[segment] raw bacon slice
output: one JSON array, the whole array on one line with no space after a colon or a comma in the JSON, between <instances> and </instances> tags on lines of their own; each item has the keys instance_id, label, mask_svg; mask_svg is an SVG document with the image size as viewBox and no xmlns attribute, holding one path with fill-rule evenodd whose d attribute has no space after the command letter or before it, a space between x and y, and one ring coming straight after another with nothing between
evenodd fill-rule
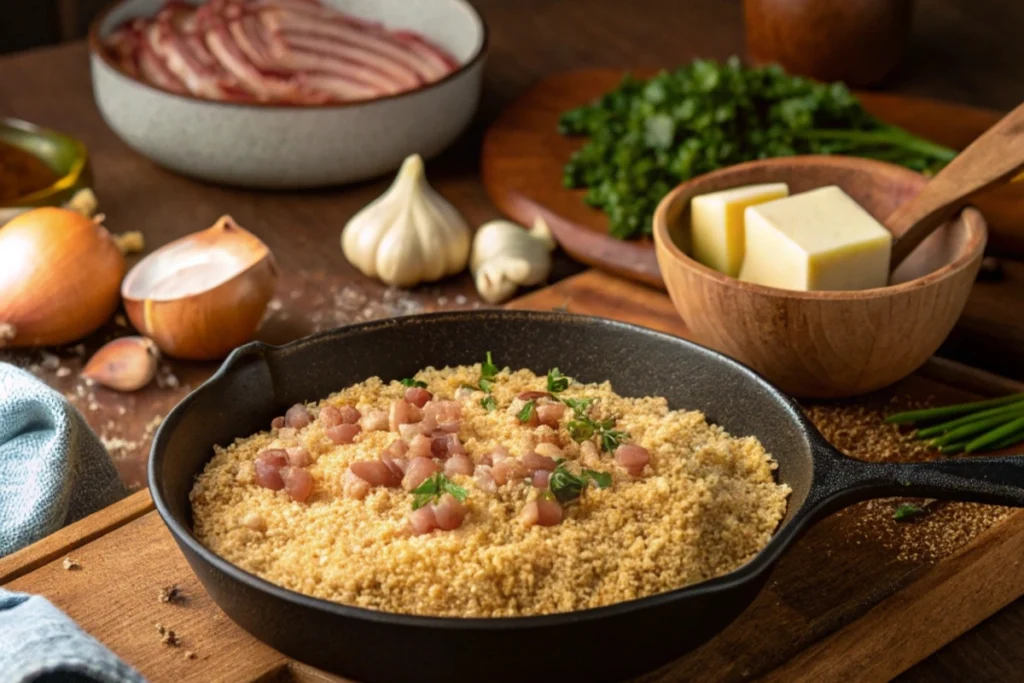
<instances>
[{"instance_id":1,"label":"raw bacon slice","mask_svg":"<svg viewBox=\"0 0 1024 683\"><path fill-rule=\"evenodd\" d=\"M357 18L321 5L318 0L211 0L197 7L180 0L168 0L154 18L129 20L104 40L105 49L120 70L168 91L222 101L315 104L360 100L409 91L440 79L459 67L456 59L421 36L408 31L390 31L378 23Z\"/></svg>"}]
</instances>

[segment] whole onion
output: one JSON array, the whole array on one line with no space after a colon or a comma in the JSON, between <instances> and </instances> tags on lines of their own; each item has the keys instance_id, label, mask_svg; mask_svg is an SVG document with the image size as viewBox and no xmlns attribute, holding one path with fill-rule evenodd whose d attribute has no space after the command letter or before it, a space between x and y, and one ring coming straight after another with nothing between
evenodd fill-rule
<instances>
[{"instance_id":1,"label":"whole onion","mask_svg":"<svg viewBox=\"0 0 1024 683\"><path fill-rule=\"evenodd\" d=\"M0 228L0 346L46 346L73 342L96 330L113 315L119 303L119 288L126 269L123 254L108 231L98 222L71 210L46 207L31 210L18 216Z\"/></svg>"}]
</instances>

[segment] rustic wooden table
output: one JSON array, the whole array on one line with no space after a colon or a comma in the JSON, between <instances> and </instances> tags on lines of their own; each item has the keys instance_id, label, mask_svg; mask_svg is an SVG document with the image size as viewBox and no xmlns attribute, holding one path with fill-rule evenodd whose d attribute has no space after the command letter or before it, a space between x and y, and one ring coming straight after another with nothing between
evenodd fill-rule
<instances>
[{"instance_id":1,"label":"rustic wooden table","mask_svg":"<svg viewBox=\"0 0 1024 683\"><path fill-rule=\"evenodd\" d=\"M262 339L279 342L318 329L383 315L479 304L466 275L409 293L387 290L366 280L345 262L337 242L344 222L387 184L385 179L331 192L258 193L208 186L168 173L131 151L106 127L92 101L86 46L79 43L20 54L0 59L0 100L2 112L76 135L90 147L99 200L112 231L142 230L150 248L209 225L226 212L267 241L285 273ZM697 56L721 58L744 50L739 0L646 0L626 4L612 0L476 0L492 31L482 111L471 131L428 169L433 182L475 225L497 216L475 175L481 131L509 101L539 77L558 70L587 66L647 67L677 64ZM1005 109L1019 104L1024 73L1024 47L1012 32L1024 22L1024 5L996 0L919 0L914 34L904 64L888 83L889 89ZM79 347L59 350L56 357L36 353L5 353L0 359L27 366L70 397L106 441L127 482L143 484L146 444L160 418L189 388L212 371L209 364L167 364L161 371L158 384L128 398L81 384L76 378L81 357L121 330L114 324ZM1024 660L1024 604L1018 602L905 674L900 680L1014 680ZM563 258L556 267L556 279L579 269Z\"/></svg>"}]
</instances>

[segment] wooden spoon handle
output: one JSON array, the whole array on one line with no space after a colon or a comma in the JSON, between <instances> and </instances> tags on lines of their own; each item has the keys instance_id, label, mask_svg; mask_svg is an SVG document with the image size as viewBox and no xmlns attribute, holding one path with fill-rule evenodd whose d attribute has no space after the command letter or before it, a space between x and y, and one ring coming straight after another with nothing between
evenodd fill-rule
<instances>
[{"instance_id":1,"label":"wooden spoon handle","mask_svg":"<svg viewBox=\"0 0 1024 683\"><path fill-rule=\"evenodd\" d=\"M892 250L890 271L894 270L927 236L964 206L971 195L1011 178L1024 168L1024 104L1020 104L959 154L930 181L918 196L895 211L884 223L898 236Z\"/></svg>"}]
</instances>

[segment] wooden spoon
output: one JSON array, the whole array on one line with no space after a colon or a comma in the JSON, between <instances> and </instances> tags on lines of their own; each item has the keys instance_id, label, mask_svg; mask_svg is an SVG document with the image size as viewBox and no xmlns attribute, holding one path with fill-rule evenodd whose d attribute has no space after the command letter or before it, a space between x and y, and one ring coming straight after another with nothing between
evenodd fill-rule
<instances>
[{"instance_id":1,"label":"wooden spoon","mask_svg":"<svg viewBox=\"0 0 1024 683\"><path fill-rule=\"evenodd\" d=\"M889 272L893 272L921 242L965 205L970 196L1013 177L1024 168L1024 104L1021 104L975 140L936 175L913 200L898 209L884 222L892 231L900 236L893 245Z\"/></svg>"}]
</instances>

